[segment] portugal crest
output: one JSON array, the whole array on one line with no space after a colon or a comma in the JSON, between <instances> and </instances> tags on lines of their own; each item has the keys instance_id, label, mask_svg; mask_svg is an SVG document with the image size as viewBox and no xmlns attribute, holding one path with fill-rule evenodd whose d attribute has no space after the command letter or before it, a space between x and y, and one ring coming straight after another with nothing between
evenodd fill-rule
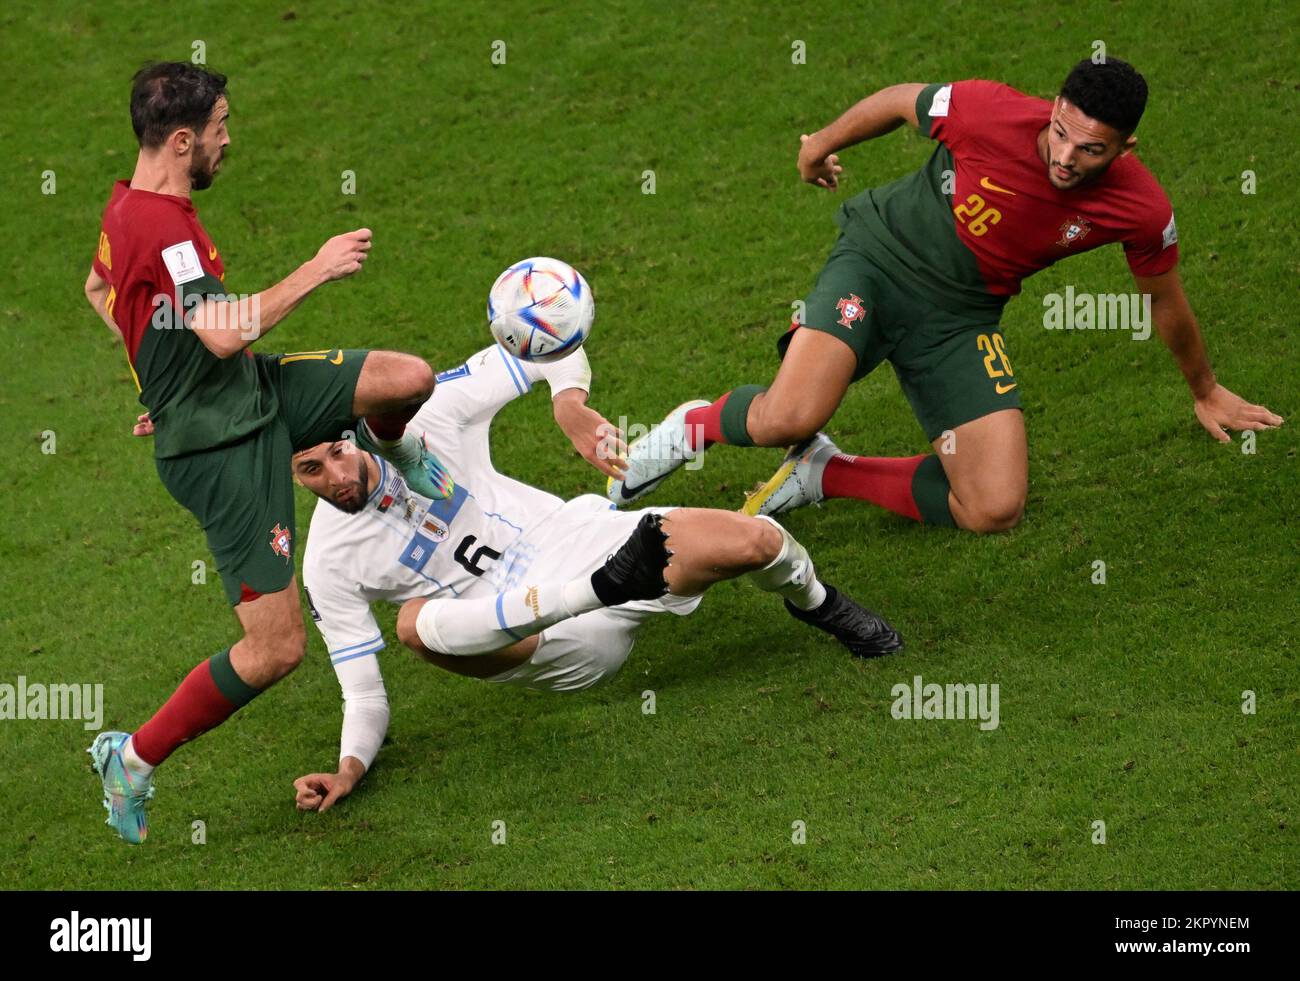
<instances>
[{"instance_id":1,"label":"portugal crest","mask_svg":"<svg viewBox=\"0 0 1300 981\"><path fill-rule=\"evenodd\" d=\"M291 534L289 530L281 527L278 521L271 533L270 544L275 555L288 559L291 555Z\"/></svg>"},{"instance_id":2,"label":"portugal crest","mask_svg":"<svg viewBox=\"0 0 1300 981\"><path fill-rule=\"evenodd\" d=\"M841 315L838 324L851 329L854 323L863 319L865 311L862 301L855 293L846 298L841 298L837 304L837 309Z\"/></svg>"},{"instance_id":3,"label":"portugal crest","mask_svg":"<svg viewBox=\"0 0 1300 981\"><path fill-rule=\"evenodd\" d=\"M1077 215L1072 219L1065 221L1059 228L1062 237L1055 243L1062 247L1067 247L1082 241L1091 230L1091 223L1087 219Z\"/></svg>"}]
</instances>

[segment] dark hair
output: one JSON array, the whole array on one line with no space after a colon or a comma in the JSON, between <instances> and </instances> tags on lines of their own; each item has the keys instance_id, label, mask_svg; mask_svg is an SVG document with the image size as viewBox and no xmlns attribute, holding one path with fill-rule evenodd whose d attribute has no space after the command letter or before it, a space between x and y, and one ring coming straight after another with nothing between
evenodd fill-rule
<instances>
[{"instance_id":1,"label":"dark hair","mask_svg":"<svg viewBox=\"0 0 1300 981\"><path fill-rule=\"evenodd\" d=\"M1148 92L1146 81L1130 64L1118 59L1110 58L1100 63L1085 59L1075 66L1063 84L1060 95L1085 114L1118 130L1127 137L1136 129L1145 108Z\"/></svg>"},{"instance_id":2,"label":"dark hair","mask_svg":"<svg viewBox=\"0 0 1300 981\"><path fill-rule=\"evenodd\" d=\"M207 123L217 99L225 93L226 76L209 71L187 62L164 62L144 67L134 75L130 106L132 125L139 144L142 148L157 148L173 132L181 128L190 128L200 133Z\"/></svg>"}]
</instances>

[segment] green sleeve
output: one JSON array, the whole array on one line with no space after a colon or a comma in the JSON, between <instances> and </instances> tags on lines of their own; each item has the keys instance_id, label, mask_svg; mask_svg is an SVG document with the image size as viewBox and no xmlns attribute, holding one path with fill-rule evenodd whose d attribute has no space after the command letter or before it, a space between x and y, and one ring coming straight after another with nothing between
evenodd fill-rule
<instances>
[{"instance_id":1,"label":"green sleeve","mask_svg":"<svg viewBox=\"0 0 1300 981\"><path fill-rule=\"evenodd\" d=\"M951 83L934 83L925 86L918 95L915 108L918 121L918 129L921 134L932 139L932 130L933 120L930 114L930 110L933 106L935 95L946 85Z\"/></svg>"}]
</instances>

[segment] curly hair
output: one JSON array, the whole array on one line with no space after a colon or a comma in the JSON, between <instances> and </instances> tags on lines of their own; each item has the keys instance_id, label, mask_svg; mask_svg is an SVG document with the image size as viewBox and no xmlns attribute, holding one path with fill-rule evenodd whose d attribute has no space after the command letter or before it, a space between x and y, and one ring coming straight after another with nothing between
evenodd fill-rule
<instances>
[{"instance_id":1,"label":"curly hair","mask_svg":"<svg viewBox=\"0 0 1300 981\"><path fill-rule=\"evenodd\" d=\"M1086 59L1074 66L1063 85L1059 94L1085 114L1114 128L1126 136L1130 135L1136 128L1145 108L1148 92L1146 81L1141 74L1128 63L1113 57L1099 63Z\"/></svg>"}]
</instances>

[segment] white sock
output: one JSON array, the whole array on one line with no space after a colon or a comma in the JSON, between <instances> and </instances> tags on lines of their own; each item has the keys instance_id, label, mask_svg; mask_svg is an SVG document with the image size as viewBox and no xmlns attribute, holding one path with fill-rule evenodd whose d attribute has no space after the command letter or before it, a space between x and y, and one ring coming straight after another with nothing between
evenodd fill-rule
<instances>
[{"instance_id":1,"label":"white sock","mask_svg":"<svg viewBox=\"0 0 1300 981\"><path fill-rule=\"evenodd\" d=\"M814 610L824 602L827 596L826 588L817 578L812 561L805 548L790 535L778 522L767 516L759 516L761 520L767 521L781 532L783 539L782 549L776 558L766 566L749 574L752 580L760 589L778 593L802 610Z\"/></svg>"},{"instance_id":2,"label":"white sock","mask_svg":"<svg viewBox=\"0 0 1300 981\"><path fill-rule=\"evenodd\" d=\"M121 751L122 758L126 768L134 774L144 777L149 777L155 769L153 765L146 763L137 753L134 746L134 738L132 734L125 743Z\"/></svg>"},{"instance_id":3,"label":"white sock","mask_svg":"<svg viewBox=\"0 0 1300 981\"><path fill-rule=\"evenodd\" d=\"M417 618L416 630L424 646L431 651L458 656L485 654L505 648L558 622L604 606L597 597L588 575L559 585L555 582L512 589L496 596L477 599L432 599L423 606Z\"/></svg>"}]
</instances>

